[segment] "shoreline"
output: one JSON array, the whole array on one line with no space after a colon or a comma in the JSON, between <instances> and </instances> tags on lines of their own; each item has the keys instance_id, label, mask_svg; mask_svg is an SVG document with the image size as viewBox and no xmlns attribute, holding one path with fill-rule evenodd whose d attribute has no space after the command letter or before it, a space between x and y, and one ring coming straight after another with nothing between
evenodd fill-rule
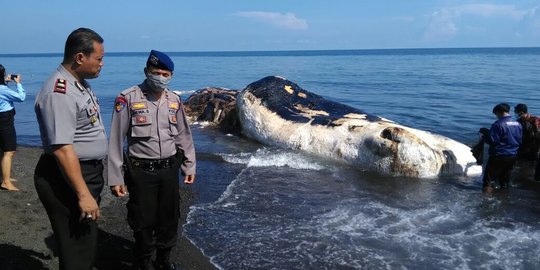
<instances>
[{"instance_id":1,"label":"shoreline","mask_svg":"<svg viewBox=\"0 0 540 270\"><path fill-rule=\"evenodd\" d=\"M35 166L41 153L41 149L37 147L18 145L17 151L13 160L12 171L12 177L18 180L14 184L22 191L16 192L0 190L0 263L0 269L58 269L58 258L54 252L55 244L47 214L40 201L34 187L33 175ZM98 251L94 269L132 269L132 247L134 242L131 230L126 220L127 214L126 204L128 198L116 198L104 187L100 206L102 215L99 221ZM181 269L217 269L210 261L182 232L190 207L197 199L197 195L190 189L181 187L180 223L176 247L173 249L172 260L178 264Z\"/></svg>"}]
</instances>

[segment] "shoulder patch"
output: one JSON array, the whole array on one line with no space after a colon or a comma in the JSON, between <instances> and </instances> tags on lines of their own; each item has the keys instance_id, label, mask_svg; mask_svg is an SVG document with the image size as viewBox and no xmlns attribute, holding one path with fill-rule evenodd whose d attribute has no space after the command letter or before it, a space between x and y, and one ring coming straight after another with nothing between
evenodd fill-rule
<instances>
[{"instance_id":1,"label":"shoulder patch","mask_svg":"<svg viewBox=\"0 0 540 270\"><path fill-rule=\"evenodd\" d=\"M57 79L55 84L54 89L53 91L59 93L65 94L67 91L67 84L65 79Z\"/></svg>"},{"instance_id":2,"label":"shoulder patch","mask_svg":"<svg viewBox=\"0 0 540 270\"><path fill-rule=\"evenodd\" d=\"M127 103L126 99L122 96L118 96L115 101L115 105L114 107L116 112L120 112L126 107Z\"/></svg>"}]
</instances>

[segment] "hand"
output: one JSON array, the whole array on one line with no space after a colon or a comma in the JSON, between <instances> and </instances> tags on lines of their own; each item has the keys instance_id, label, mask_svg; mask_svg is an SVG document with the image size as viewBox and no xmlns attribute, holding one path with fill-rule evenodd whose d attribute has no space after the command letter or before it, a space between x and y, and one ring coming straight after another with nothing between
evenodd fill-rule
<instances>
[{"instance_id":1,"label":"hand","mask_svg":"<svg viewBox=\"0 0 540 270\"><path fill-rule=\"evenodd\" d=\"M88 195L80 197L78 202L81 213L79 219L79 221L83 221L83 219L87 218L92 220L96 220L100 217L100 212L99 207L96 201L92 196L93 195L88 194Z\"/></svg>"},{"instance_id":2,"label":"hand","mask_svg":"<svg viewBox=\"0 0 540 270\"><path fill-rule=\"evenodd\" d=\"M18 74L15 78L14 80L18 85L20 83L22 79L21 77L22 76Z\"/></svg>"},{"instance_id":3,"label":"hand","mask_svg":"<svg viewBox=\"0 0 540 270\"><path fill-rule=\"evenodd\" d=\"M485 137L489 136L489 131L490 133L489 129L485 128L480 128L478 132L484 136Z\"/></svg>"},{"instance_id":4,"label":"hand","mask_svg":"<svg viewBox=\"0 0 540 270\"><path fill-rule=\"evenodd\" d=\"M123 197L127 195L128 193L127 186L125 185L115 185L110 187L112 194L117 197Z\"/></svg>"},{"instance_id":5,"label":"hand","mask_svg":"<svg viewBox=\"0 0 540 270\"><path fill-rule=\"evenodd\" d=\"M184 183L187 184L193 184L195 180L195 175L186 175L184 179Z\"/></svg>"}]
</instances>

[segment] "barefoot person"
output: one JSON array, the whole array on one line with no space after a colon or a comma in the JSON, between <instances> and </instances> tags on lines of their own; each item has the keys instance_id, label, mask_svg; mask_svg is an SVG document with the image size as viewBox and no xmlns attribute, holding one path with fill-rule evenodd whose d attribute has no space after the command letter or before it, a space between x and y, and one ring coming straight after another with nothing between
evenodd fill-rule
<instances>
[{"instance_id":1,"label":"barefoot person","mask_svg":"<svg viewBox=\"0 0 540 270\"><path fill-rule=\"evenodd\" d=\"M98 230L96 220L100 217L99 200L104 183L103 174L103 161L107 153L107 140L100 112L99 101L86 80L98 77L103 63L104 52L103 39L95 32L86 28L79 28L69 35L66 42L63 62L44 84L35 101L35 112L39 124L44 153L40 158L36 167L34 177L36 190L43 205L47 212L59 250L59 263L60 269L72 270L77 269L92 270L96 252Z\"/></svg>"},{"instance_id":2,"label":"barefoot person","mask_svg":"<svg viewBox=\"0 0 540 270\"><path fill-rule=\"evenodd\" d=\"M7 190L14 191L18 191L19 189L13 185L11 175L12 160L15 153L17 144L16 137L16 132L14 124L15 109L14 108L14 102L24 102L26 95L21 83L21 75L10 75L6 76L6 72L4 67L0 64L0 148L3 152L1 160L2 179L1 188ZM13 80L16 84L16 90L11 90L6 83Z\"/></svg>"}]
</instances>

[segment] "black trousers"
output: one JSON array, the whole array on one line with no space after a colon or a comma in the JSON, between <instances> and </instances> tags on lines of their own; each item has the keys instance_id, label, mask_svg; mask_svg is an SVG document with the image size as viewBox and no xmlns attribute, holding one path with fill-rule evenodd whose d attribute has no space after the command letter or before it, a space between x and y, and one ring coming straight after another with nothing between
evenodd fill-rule
<instances>
[{"instance_id":1,"label":"black trousers","mask_svg":"<svg viewBox=\"0 0 540 270\"><path fill-rule=\"evenodd\" d=\"M516 160L516 156L490 156L487 163L486 168L483 179L483 187L503 188L503 189L508 187L510 180L511 173L514 166Z\"/></svg>"},{"instance_id":2,"label":"black trousers","mask_svg":"<svg viewBox=\"0 0 540 270\"><path fill-rule=\"evenodd\" d=\"M160 255L167 256L176 243L178 226L179 212L179 160L175 157L171 157L171 166L167 168L157 168L151 169L133 166L133 162L127 162L127 168L125 176L125 183L127 184L129 193L129 200L127 204L128 216L128 223L133 231L135 240L134 253L136 259L140 261L150 260L157 249L158 260Z\"/></svg>"},{"instance_id":3,"label":"black trousers","mask_svg":"<svg viewBox=\"0 0 540 270\"><path fill-rule=\"evenodd\" d=\"M536 181L540 181L540 160L539 158L536 162L535 171L534 178Z\"/></svg>"},{"instance_id":4,"label":"black trousers","mask_svg":"<svg viewBox=\"0 0 540 270\"><path fill-rule=\"evenodd\" d=\"M51 155L45 154L40 157L35 170L34 179L36 190L41 201L48 215L58 247L59 263L60 269L73 270L92 270L96 255L98 229L96 221L85 223L79 222L80 212L76 195L68 183L60 169L55 158ZM81 162L81 169L83 177L90 191L95 199L99 202L102 189L104 184L103 175L103 164L96 162Z\"/></svg>"}]
</instances>

